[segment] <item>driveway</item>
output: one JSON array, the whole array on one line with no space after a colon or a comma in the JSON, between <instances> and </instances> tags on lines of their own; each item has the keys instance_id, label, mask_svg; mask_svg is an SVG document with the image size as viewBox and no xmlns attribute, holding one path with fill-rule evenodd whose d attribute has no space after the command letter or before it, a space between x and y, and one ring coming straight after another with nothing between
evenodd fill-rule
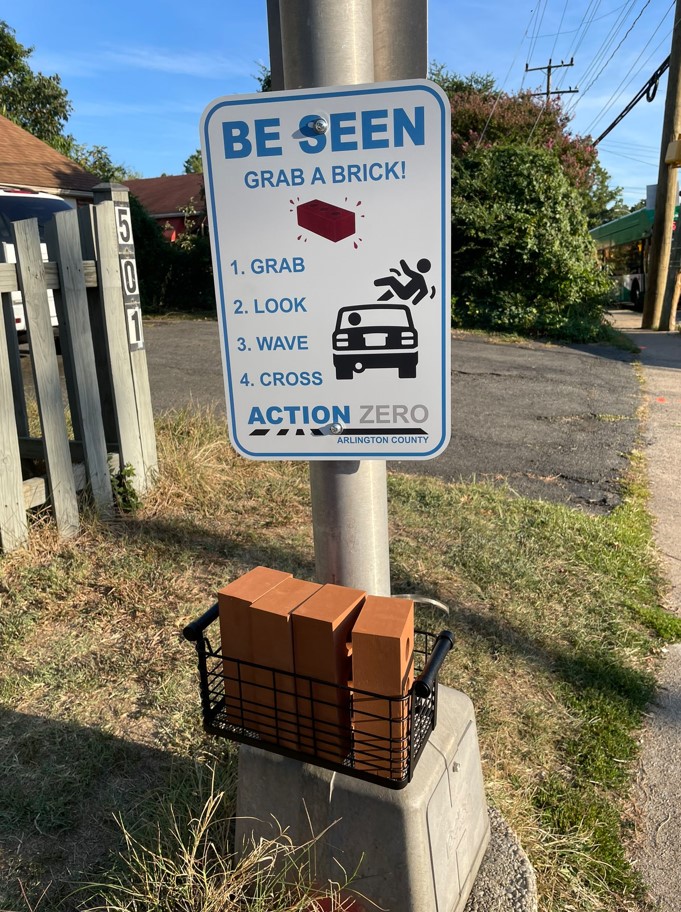
<instances>
[{"instance_id":1,"label":"driveway","mask_svg":"<svg viewBox=\"0 0 681 912\"><path fill-rule=\"evenodd\" d=\"M605 346L558 346L527 342L520 344L496 343L476 334L454 334L452 341L452 440L446 452L434 460L391 463L402 471L434 475L450 481L478 479L508 484L521 495L577 505L594 512L606 511L618 502L618 480L624 471L637 434L636 414L640 393L630 354ZM156 412L188 405L212 407L224 412L225 405L219 341L216 322L167 322L145 324L152 401Z\"/></svg>"}]
</instances>

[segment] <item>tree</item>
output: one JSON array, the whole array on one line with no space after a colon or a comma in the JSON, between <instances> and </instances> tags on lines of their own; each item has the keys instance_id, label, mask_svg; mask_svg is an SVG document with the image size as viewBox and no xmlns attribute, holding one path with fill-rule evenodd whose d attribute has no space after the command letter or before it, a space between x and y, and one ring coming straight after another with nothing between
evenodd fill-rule
<instances>
[{"instance_id":1,"label":"tree","mask_svg":"<svg viewBox=\"0 0 681 912\"><path fill-rule=\"evenodd\" d=\"M262 63L259 66L259 72L254 77L258 83L260 92L267 92L271 91L271 69Z\"/></svg>"},{"instance_id":2,"label":"tree","mask_svg":"<svg viewBox=\"0 0 681 912\"><path fill-rule=\"evenodd\" d=\"M580 197L555 154L548 150L497 145L475 151L453 163L452 194L452 283L454 324L584 341L597 338L601 330L603 303L610 284L599 268Z\"/></svg>"},{"instance_id":3,"label":"tree","mask_svg":"<svg viewBox=\"0 0 681 912\"><path fill-rule=\"evenodd\" d=\"M34 73L27 62L33 52L33 48L24 46L16 40L15 31L5 22L0 19L0 110L2 114L38 138L52 145L58 144L72 109L67 92L62 86L58 75L46 76L40 72Z\"/></svg>"},{"instance_id":4,"label":"tree","mask_svg":"<svg viewBox=\"0 0 681 912\"><path fill-rule=\"evenodd\" d=\"M122 180L135 175L125 165L113 163L107 149L99 145L89 146L78 143L73 135L64 133L64 128L72 109L72 105L58 75L48 76L33 71L27 62L33 52L33 48L26 47L16 40L14 29L0 19L0 112L39 139L47 143L103 180L110 181Z\"/></svg>"},{"instance_id":5,"label":"tree","mask_svg":"<svg viewBox=\"0 0 681 912\"><path fill-rule=\"evenodd\" d=\"M66 155L103 181L121 182L128 178L142 177L140 175L123 164L114 164L106 147L98 145L91 146L76 143L71 135L63 137L63 151Z\"/></svg>"},{"instance_id":6,"label":"tree","mask_svg":"<svg viewBox=\"0 0 681 912\"><path fill-rule=\"evenodd\" d=\"M203 173L203 163L200 149L198 149L186 159L184 163L184 174L195 173Z\"/></svg>"},{"instance_id":7,"label":"tree","mask_svg":"<svg viewBox=\"0 0 681 912\"><path fill-rule=\"evenodd\" d=\"M495 80L492 74L482 74L474 73L466 77L462 77L448 70L445 65L432 60L428 69L428 78L435 82L450 96L457 94L473 94L477 93L488 94L498 94L495 87Z\"/></svg>"},{"instance_id":8,"label":"tree","mask_svg":"<svg viewBox=\"0 0 681 912\"><path fill-rule=\"evenodd\" d=\"M497 89L492 76L476 74L464 78L450 72L440 64L433 62L430 66L429 76L447 91L452 107L452 155L460 160L479 148L490 148L497 144L523 146L547 150L557 157L567 177L582 198L590 228L603 222L614 207L622 204L620 188L610 188L608 174L599 162L597 152L590 137L575 136L569 132L570 117L565 113L559 100L541 101L526 92L509 94Z\"/></svg>"}]
</instances>

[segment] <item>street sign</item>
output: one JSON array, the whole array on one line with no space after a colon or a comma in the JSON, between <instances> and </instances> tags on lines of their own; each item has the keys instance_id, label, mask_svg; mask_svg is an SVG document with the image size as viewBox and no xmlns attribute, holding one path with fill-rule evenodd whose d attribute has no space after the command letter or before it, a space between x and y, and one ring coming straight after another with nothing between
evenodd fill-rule
<instances>
[{"instance_id":1,"label":"street sign","mask_svg":"<svg viewBox=\"0 0 681 912\"><path fill-rule=\"evenodd\" d=\"M440 87L423 79L355 86L322 88L219 98L202 115L201 136L231 443L243 456L259 459L424 459L436 456L448 444L450 424L450 243L450 106Z\"/></svg>"}]
</instances>

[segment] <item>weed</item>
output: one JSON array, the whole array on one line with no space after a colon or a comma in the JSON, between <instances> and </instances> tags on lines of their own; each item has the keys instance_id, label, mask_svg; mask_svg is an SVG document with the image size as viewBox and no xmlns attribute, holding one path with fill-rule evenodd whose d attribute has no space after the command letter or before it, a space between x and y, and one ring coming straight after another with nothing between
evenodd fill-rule
<instances>
[{"instance_id":1,"label":"weed","mask_svg":"<svg viewBox=\"0 0 681 912\"><path fill-rule=\"evenodd\" d=\"M131 464L127 463L117 471L111 471L111 481L114 500L119 510L124 513L132 513L139 509L141 502L133 483L135 476L135 469Z\"/></svg>"},{"instance_id":2,"label":"weed","mask_svg":"<svg viewBox=\"0 0 681 912\"><path fill-rule=\"evenodd\" d=\"M231 850L229 836L232 822L225 813L226 795L216 788L215 767L208 764L201 779L209 785L207 795L201 787L193 794L193 803L180 809L166 800L157 808L153 839L140 839L119 819L124 841L116 873L105 883L85 885L78 892L83 897L78 908L92 912L147 912L160 909L181 910L185 912L292 912L311 912L322 898L331 899L339 912L342 908L342 893L349 885L349 881L320 888L314 886L314 839L304 846L294 846L284 831L272 839L254 841L238 853Z\"/></svg>"}]
</instances>

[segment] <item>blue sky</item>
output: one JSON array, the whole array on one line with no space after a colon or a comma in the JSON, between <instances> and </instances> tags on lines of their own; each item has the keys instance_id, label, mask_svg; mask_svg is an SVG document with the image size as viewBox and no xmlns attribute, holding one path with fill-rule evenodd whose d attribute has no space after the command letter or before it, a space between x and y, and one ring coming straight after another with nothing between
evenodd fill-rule
<instances>
[{"instance_id":1,"label":"blue sky","mask_svg":"<svg viewBox=\"0 0 681 912\"><path fill-rule=\"evenodd\" d=\"M183 161L198 147L198 120L205 106L217 96L257 91L258 64L268 62L266 0L205 0L196 6L183 0L163 0L113 6L97 0L70 0L66 6L40 0L24 0L3 14L21 43L36 48L30 62L34 69L59 74L75 108L66 129L80 142L107 146L112 158L147 177L183 172ZM524 87L539 91L546 85L543 72L524 74L526 62L532 68L575 58L575 66L553 72L553 87L580 87L580 93L562 96L566 107L574 109L573 132L598 134L615 118L669 53L674 2L655 0L429 0L429 56L461 74L491 73L507 92ZM600 146L600 159L629 203L644 197L646 185L656 182L666 76L653 103L642 101Z\"/></svg>"}]
</instances>

